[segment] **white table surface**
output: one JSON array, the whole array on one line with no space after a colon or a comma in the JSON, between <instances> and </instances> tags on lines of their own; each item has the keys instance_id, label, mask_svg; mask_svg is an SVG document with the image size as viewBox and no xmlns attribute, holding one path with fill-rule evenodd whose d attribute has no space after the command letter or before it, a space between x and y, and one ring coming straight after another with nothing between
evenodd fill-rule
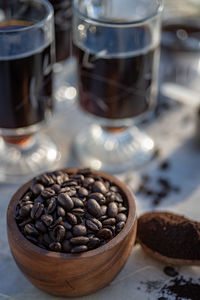
<instances>
[{"instance_id":1,"label":"white table surface","mask_svg":"<svg viewBox=\"0 0 200 300\"><path fill-rule=\"evenodd\" d=\"M167 198L156 208L151 205L150 199L137 196L137 209L138 215L150 210L166 210L179 213L196 220L200 222L200 148L195 147L194 140L194 113L188 107L180 106L164 114L160 119L148 126L148 131L154 139L158 148L161 150L161 156L139 170L131 170L126 173L119 176L122 180L129 180L129 187L134 191L136 185L141 174L148 173L151 177L156 179L161 173L166 177L170 178L175 184L181 187L181 192L172 194ZM162 285L172 279L163 273L164 264L160 263L146 255L138 244L132 250L131 254L125 266L113 282L103 289L94 294L80 298L86 300L113 300L111 299L127 300L131 299L138 300L155 300L159 298L159 291ZM9 250L6 231L6 211L9 200L20 184L12 185L1 183L0 186L0 299L31 300L36 299L44 300L48 299L51 300L60 299L49 295L37 289L25 278L16 265ZM57 141L62 153L62 160L59 166L66 167L77 166L79 165L73 155L72 143L76 134L83 125L87 126L87 122L74 106L73 108L54 117L48 129L49 134ZM194 280L200 277L200 267L178 267L179 273L187 277L192 277ZM163 173L158 169L159 161L166 158L169 159L171 164L171 168ZM175 296L168 296L169 300L175 299Z\"/></svg>"}]
</instances>

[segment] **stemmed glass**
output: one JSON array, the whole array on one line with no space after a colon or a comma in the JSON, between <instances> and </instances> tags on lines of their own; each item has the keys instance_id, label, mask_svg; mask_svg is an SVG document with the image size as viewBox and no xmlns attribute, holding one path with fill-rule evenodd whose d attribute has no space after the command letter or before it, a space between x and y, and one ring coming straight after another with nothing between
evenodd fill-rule
<instances>
[{"instance_id":1,"label":"stemmed glass","mask_svg":"<svg viewBox=\"0 0 200 300\"><path fill-rule=\"evenodd\" d=\"M30 176L34 173L52 168L59 158L59 153L56 146L49 137L43 134L39 133L40 129L49 118L53 110L52 89L52 65L55 59L54 38L54 28L53 9L49 2L44 0L8 0L10 1L0 0L0 136L0 177L19 180L20 176Z\"/></svg>"},{"instance_id":2,"label":"stemmed glass","mask_svg":"<svg viewBox=\"0 0 200 300\"><path fill-rule=\"evenodd\" d=\"M157 77L158 71L162 0L74 0L73 39L74 49L78 62L79 103L81 108L92 117L93 123L88 129L83 129L77 137L75 148L78 156L82 164L93 168L111 172L120 172L131 168L140 166L148 161L154 153L154 141L135 125L139 118L150 110L155 103L157 94Z\"/></svg>"}]
</instances>

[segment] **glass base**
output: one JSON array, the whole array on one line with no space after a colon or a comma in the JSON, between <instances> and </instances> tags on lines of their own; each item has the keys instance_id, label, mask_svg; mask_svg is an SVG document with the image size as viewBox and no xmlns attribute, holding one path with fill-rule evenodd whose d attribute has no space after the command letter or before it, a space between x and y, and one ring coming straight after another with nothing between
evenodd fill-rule
<instances>
[{"instance_id":1,"label":"glass base","mask_svg":"<svg viewBox=\"0 0 200 300\"><path fill-rule=\"evenodd\" d=\"M140 167L152 159L154 152L154 143L152 139L147 135L136 127L131 127L121 131L117 132L118 131L112 132L104 129L100 126L96 125L92 125L89 129L82 130L76 139L75 146L75 150L78 158L83 166L112 173L120 173L131 169Z\"/></svg>"},{"instance_id":2,"label":"glass base","mask_svg":"<svg viewBox=\"0 0 200 300\"><path fill-rule=\"evenodd\" d=\"M29 138L27 141L20 145L7 143L0 137L0 181L8 180L8 183L18 183L22 181L26 181L34 176L39 173L41 173L56 167L56 166L60 159L60 154L55 144L51 140L48 136L40 134Z\"/></svg>"},{"instance_id":3,"label":"glass base","mask_svg":"<svg viewBox=\"0 0 200 300\"><path fill-rule=\"evenodd\" d=\"M76 74L75 69L75 58L70 58L66 60L67 61L56 63L54 66L54 96L56 104L56 108L57 112L62 112L63 110L64 109L72 107L75 104L77 96L77 89L75 88L76 84L75 85L76 80L75 75Z\"/></svg>"}]
</instances>

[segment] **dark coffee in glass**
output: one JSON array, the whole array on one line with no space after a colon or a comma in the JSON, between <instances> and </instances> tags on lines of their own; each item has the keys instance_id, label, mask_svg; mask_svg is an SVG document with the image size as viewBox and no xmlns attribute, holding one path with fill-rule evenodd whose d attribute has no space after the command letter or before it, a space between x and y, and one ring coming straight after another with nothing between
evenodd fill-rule
<instances>
[{"instance_id":1,"label":"dark coffee in glass","mask_svg":"<svg viewBox=\"0 0 200 300\"><path fill-rule=\"evenodd\" d=\"M158 47L149 47L145 46L151 38L148 28L143 27L134 29L130 28L126 33L128 39L126 44L120 45L116 45L116 50L117 54L102 53L99 56L98 49L98 42L95 50L93 46L93 53L91 53L90 46L94 38L88 29L87 38L81 48L75 45L74 50L78 59L79 84L80 102L81 107L86 111L97 116L110 119L116 119L131 118L139 115L147 111L150 107L154 99L153 90L155 83L155 75L154 68L157 61ZM104 29L105 44L110 42L112 48L115 41L115 32L111 29ZM137 34L141 39L137 42L141 44L141 49L134 52L133 49L134 38ZM122 47L122 53L118 52L118 47ZM101 38L101 31L99 30L98 38ZM109 52L108 47L106 52Z\"/></svg>"},{"instance_id":2,"label":"dark coffee in glass","mask_svg":"<svg viewBox=\"0 0 200 300\"><path fill-rule=\"evenodd\" d=\"M5 57L0 57L0 74L2 74L0 82L0 98L7 100L1 105L0 114L0 128L8 128L13 129L25 127L36 124L45 120L47 116L51 113L53 104L52 101L52 71L51 67L52 63L51 49L51 45L46 45L30 53L25 53L21 55L12 55ZM0 30L12 30L26 27L31 24L24 21L12 20L13 21L0 22Z\"/></svg>"}]
</instances>

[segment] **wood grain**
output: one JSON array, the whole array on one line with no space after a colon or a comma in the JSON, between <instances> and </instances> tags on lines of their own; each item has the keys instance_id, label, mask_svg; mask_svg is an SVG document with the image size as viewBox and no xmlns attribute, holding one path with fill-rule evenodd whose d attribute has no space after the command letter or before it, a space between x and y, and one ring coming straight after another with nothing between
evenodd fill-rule
<instances>
[{"instance_id":1,"label":"wood grain","mask_svg":"<svg viewBox=\"0 0 200 300\"><path fill-rule=\"evenodd\" d=\"M14 258L18 266L25 276L38 288L51 294L59 296L74 297L86 295L96 291L104 287L113 280L113 279L119 272L127 260L135 240L137 227L135 200L133 195L124 183L112 176L103 172L93 171L93 173L101 176L106 179L111 181L121 189L128 204L129 210L127 221L125 226L119 234L105 245L93 250L88 251L80 254L72 254L58 253L45 250L36 246L30 242L23 236L19 230L15 220L15 210L19 199L31 184L31 181L22 186L15 194L12 198L9 205L7 213L7 231L10 248ZM75 173L77 169L68 169L68 171Z\"/></svg>"}]
</instances>

